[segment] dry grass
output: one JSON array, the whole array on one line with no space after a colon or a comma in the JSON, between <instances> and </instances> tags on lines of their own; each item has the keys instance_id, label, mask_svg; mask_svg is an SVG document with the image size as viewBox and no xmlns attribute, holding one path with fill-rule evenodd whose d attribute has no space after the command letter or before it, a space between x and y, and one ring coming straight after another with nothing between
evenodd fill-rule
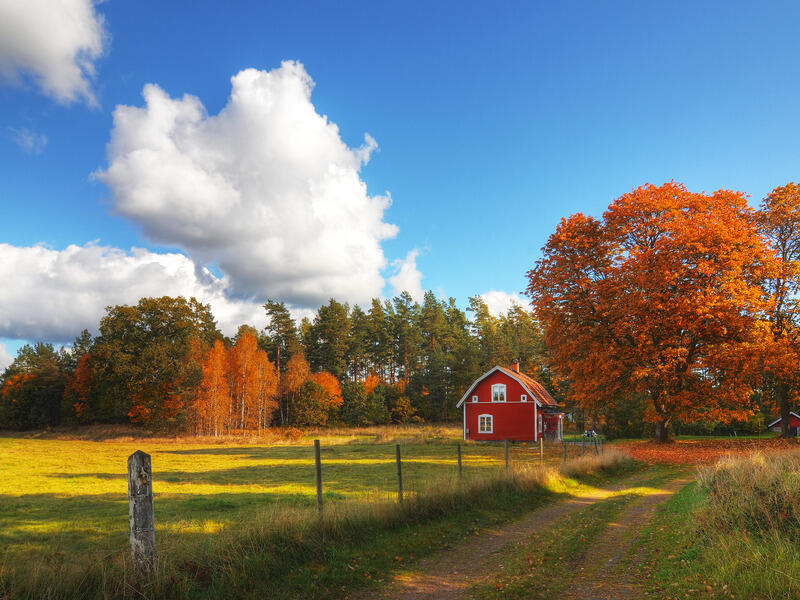
<instances>
[{"instance_id":1,"label":"dry grass","mask_svg":"<svg viewBox=\"0 0 800 600\"><path fill-rule=\"evenodd\" d=\"M800 450L768 454L757 452L745 457L728 457L720 459L715 465L698 470L698 480L709 492L708 506L704 516L707 526L722 530L734 530L759 535L775 532L795 536L800 533Z\"/></svg>"},{"instance_id":2,"label":"dry grass","mask_svg":"<svg viewBox=\"0 0 800 600\"><path fill-rule=\"evenodd\" d=\"M632 457L627 453L615 450L606 449L602 455L587 455L569 461L563 464L559 469L560 473L568 477L573 477L617 471L632 463Z\"/></svg>"},{"instance_id":3,"label":"dry grass","mask_svg":"<svg viewBox=\"0 0 800 600\"><path fill-rule=\"evenodd\" d=\"M233 444L268 445L295 444L301 440L319 439L324 443L373 443L403 442L423 443L433 441L451 441L461 437L462 429L460 425L426 425L411 424L407 425L381 425L362 427L331 427L301 430L293 427L264 429L260 435L253 431L217 436L197 436L180 433L171 434L130 425L86 425L66 426L30 432L11 433L6 431L3 436L24 439L129 443L134 442L228 445Z\"/></svg>"},{"instance_id":4,"label":"dry grass","mask_svg":"<svg viewBox=\"0 0 800 600\"><path fill-rule=\"evenodd\" d=\"M768 454L756 452L747 456L723 458L712 466L698 470L698 479L707 496L704 507L698 511L700 531L704 541L703 558L709 563L708 572L737 598L758 598L771 599L800 597L800 549L796 541L800 533L800 450Z\"/></svg>"}]
</instances>

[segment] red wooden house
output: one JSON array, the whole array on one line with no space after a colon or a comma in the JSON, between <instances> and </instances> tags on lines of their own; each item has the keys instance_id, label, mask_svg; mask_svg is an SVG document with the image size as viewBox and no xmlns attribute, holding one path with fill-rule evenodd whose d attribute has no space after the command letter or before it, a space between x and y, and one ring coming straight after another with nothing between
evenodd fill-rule
<instances>
[{"instance_id":1,"label":"red wooden house","mask_svg":"<svg viewBox=\"0 0 800 600\"><path fill-rule=\"evenodd\" d=\"M497 440L536 441L540 438L560 440L563 434L563 413L558 410L557 404L544 387L532 378L520 372L518 363L514 363L511 368L496 366L478 378L459 401L456 407L463 407L463 438L474 440Z\"/></svg>"},{"instance_id":2,"label":"red wooden house","mask_svg":"<svg viewBox=\"0 0 800 600\"><path fill-rule=\"evenodd\" d=\"M790 412L789 419L789 431L790 435L800 435L800 416L794 412ZM782 417L778 417L777 419L767 425L767 428L773 431L781 432Z\"/></svg>"}]
</instances>

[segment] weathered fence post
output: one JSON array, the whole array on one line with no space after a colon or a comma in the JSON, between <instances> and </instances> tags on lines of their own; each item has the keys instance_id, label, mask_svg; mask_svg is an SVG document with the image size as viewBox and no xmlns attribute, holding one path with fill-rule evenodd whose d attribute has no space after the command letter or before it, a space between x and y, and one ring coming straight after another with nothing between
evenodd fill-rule
<instances>
[{"instance_id":1,"label":"weathered fence post","mask_svg":"<svg viewBox=\"0 0 800 600\"><path fill-rule=\"evenodd\" d=\"M134 568L142 572L148 572L152 570L155 551L154 515L151 456L141 451L135 451L127 460L130 532L130 539Z\"/></svg>"},{"instance_id":2,"label":"weathered fence post","mask_svg":"<svg viewBox=\"0 0 800 600\"><path fill-rule=\"evenodd\" d=\"M544 446L544 442L543 438L539 437L540 445L540 466L543 465Z\"/></svg>"},{"instance_id":3,"label":"weathered fence post","mask_svg":"<svg viewBox=\"0 0 800 600\"><path fill-rule=\"evenodd\" d=\"M458 443L457 446L457 453L458 475L460 479L462 476L462 456L460 443Z\"/></svg>"},{"instance_id":4,"label":"weathered fence post","mask_svg":"<svg viewBox=\"0 0 800 600\"><path fill-rule=\"evenodd\" d=\"M604 453L603 439L601 437L600 442L600 448L601 454L605 454Z\"/></svg>"},{"instance_id":5,"label":"weathered fence post","mask_svg":"<svg viewBox=\"0 0 800 600\"><path fill-rule=\"evenodd\" d=\"M581 457L585 456L584 455L585 449L585 437L582 437L581 440Z\"/></svg>"},{"instance_id":6,"label":"weathered fence post","mask_svg":"<svg viewBox=\"0 0 800 600\"><path fill-rule=\"evenodd\" d=\"M597 456L599 456L598 442L598 438L594 438L594 447L596 455Z\"/></svg>"},{"instance_id":7,"label":"weathered fence post","mask_svg":"<svg viewBox=\"0 0 800 600\"><path fill-rule=\"evenodd\" d=\"M566 462L567 458L567 444L566 440L562 438L563 452L563 462Z\"/></svg>"},{"instance_id":8,"label":"weathered fence post","mask_svg":"<svg viewBox=\"0 0 800 600\"><path fill-rule=\"evenodd\" d=\"M398 492L398 502L402 503L403 499L402 471L401 460L401 455L400 446L398 443L396 446L396 462L397 470Z\"/></svg>"},{"instance_id":9,"label":"weathered fence post","mask_svg":"<svg viewBox=\"0 0 800 600\"><path fill-rule=\"evenodd\" d=\"M316 492L318 513L322 514L323 508L322 483L321 463L320 442L317 438L314 441L315 464L316 478Z\"/></svg>"},{"instance_id":10,"label":"weathered fence post","mask_svg":"<svg viewBox=\"0 0 800 600\"><path fill-rule=\"evenodd\" d=\"M508 470L510 465L509 458L509 442L508 438L505 438L504 442L505 458L505 466L506 470Z\"/></svg>"}]
</instances>

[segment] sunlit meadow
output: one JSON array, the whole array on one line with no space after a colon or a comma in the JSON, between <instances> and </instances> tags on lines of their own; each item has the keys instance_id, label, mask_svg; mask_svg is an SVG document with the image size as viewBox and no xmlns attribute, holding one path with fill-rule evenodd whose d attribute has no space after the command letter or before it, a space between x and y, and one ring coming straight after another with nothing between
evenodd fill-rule
<instances>
[{"instance_id":1,"label":"sunlit meadow","mask_svg":"<svg viewBox=\"0 0 800 600\"><path fill-rule=\"evenodd\" d=\"M102 441L0 437L0 543L5 561L45 555L57 558L64 552L116 551L127 545L128 519L126 460L138 448L152 455L157 535L164 532L213 532L230 524L244 522L256 510L278 505L312 509L316 506L313 443L313 434L294 441L235 440L215 441L122 438ZM394 443L401 444L405 493L414 493L428 489L434 482L457 478L456 443L459 439L459 428L386 428L321 433L324 500L326 504L346 502L355 503L395 498L397 487ZM504 467L503 445L462 444L464 478L480 476ZM511 450L512 462L538 462L538 445L514 444ZM547 463L557 463L561 446L547 448Z\"/></svg>"}]
</instances>

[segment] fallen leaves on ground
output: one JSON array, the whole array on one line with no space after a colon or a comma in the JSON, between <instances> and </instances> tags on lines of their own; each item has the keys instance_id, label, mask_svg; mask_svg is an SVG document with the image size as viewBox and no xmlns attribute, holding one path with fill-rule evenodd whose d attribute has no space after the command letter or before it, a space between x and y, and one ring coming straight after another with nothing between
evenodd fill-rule
<instances>
[{"instance_id":1,"label":"fallen leaves on ground","mask_svg":"<svg viewBox=\"0 0 800 600\"><path fill-rule=\"evenodd\" d=\"M648 464L676 464L683 465L710 464L722 457L733 454L748 454L758 450L769 451L795 449L800 448L800 441L793 439L782 439L778 438L762 439L732 439L684 440L673 441L666 443L660 443L653 441L630 441L614 443L614 447L626 451L634 458Z\"/></svg>"}]
</instances>

